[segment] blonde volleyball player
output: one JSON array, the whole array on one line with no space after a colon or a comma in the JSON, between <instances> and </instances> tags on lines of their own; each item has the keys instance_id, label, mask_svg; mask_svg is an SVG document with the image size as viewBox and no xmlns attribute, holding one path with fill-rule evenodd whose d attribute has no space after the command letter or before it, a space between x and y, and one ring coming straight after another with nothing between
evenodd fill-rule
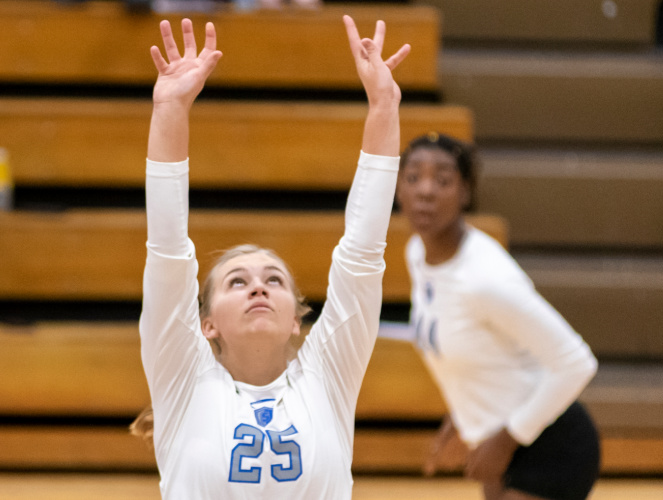
<instances>
[{"instance_id":1,"label":"blonde volleyball player","mask_svg":"<svg viewBox=\"0 0 663 500\"><path fill-rule=\"evenodd\" d=\"M345 232L333 253L326 304L294 360L288 361L290 337L300 334L301 315L306 311L286 264L269 250L242 246L229 251L214 267L202 289L200 309L195 246L187 236L189 109L220 58L213 24L207 23L204 49L197 53L191 20L182 20L184 51L180 54L168 21L160 23L166 58L156 46L150 49L158 74L153 93L153 107L148 146L146 190L148 233L142 316L140 320L141 352L153 406L153 437L163 499L249 499L266 498L350 500L352 489L351 464L356 400L378 331L384 261L383 254L398 170L400 92L391 71L409 54L408 44L384 61L381 54L385 31L384 22L378 21L373 39L360 38L352 18L343 17L356 67L368 98L368 110L355 179L347 201Z\"/></svg>"}]
</instances>

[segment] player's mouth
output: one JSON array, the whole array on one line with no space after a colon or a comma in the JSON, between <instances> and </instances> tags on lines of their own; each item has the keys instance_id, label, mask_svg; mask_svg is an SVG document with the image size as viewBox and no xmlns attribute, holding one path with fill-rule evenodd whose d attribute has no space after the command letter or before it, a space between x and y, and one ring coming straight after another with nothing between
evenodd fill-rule
<instances>
[{"instance_id":1,"label":"player's mouth","mask_svg":"<svg viewBox=\"0 0 663 500\"><path fill-rule=\"evenodd\" d=\"M257 302L252 304L247 310L246 312L251 312L268 311L272 311L272 309L267 302L264 302L260 301L262 302Z\"/></svg>"}]
</instances>

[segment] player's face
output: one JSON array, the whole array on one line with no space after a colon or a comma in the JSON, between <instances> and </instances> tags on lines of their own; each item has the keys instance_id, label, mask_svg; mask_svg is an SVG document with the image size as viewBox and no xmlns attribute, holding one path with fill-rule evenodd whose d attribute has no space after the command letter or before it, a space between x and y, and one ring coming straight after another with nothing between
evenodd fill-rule
<instances>
[{"instance_id":1,"label":"player's face","mask_svg":"<svg viewBox=\"0 0 663 500\"><path fill-rule=\"evenodd\" d=\"M409 221L413 229L421 235L441 235L454 224L458 222L464 207L468 204L470 192L468 185L462 178L454 156L447 152L438 148L421 147L412 151L399 173L397 189L397 199L402 211Z\"/></svg>"},{"instance_id":2,"label":"player's face","mask_svg":"<svg viewBox=\"0 0 663 500\"><path fill-rule=\"evenodd\" d=\"M214 270L214 290L211 298L210 317L203 320L203 330L207 338L219 338L222 349L242 348L249 344L253 346L263 343L286 344L292 334L299 334L300 322L296 315L296 300L292 287L290 275L279 261L263 253L253 253L235 257Z\"/></svg>"}]
</instances>

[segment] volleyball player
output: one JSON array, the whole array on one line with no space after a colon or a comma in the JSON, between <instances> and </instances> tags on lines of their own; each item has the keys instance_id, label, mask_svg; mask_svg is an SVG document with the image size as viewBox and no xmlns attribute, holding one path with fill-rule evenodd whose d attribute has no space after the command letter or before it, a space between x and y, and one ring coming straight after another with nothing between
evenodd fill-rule
<instances>
[{"instance_id":1,"label":"volleyball player","mask_svg":"<svg viewBox=\"0 0 663 500\"><path fill-rule=\"evenodd\" d=\"M486 500L580 500L587 497L598 474L599 448L597 432L590 418L576 399L596 372L597 362L587 345L563 318L537 293L532 283L515 261L496 241L464 221L463 211L472 205L476 180L476 164L473 149L463 143L435 132L413 140L401 156L397 200L415 233L407 244L406 258L412 283L411 316L420 352L448 404L449 413L433 443L425 468L428 474L434 473L439 458L452 453L464 464L467 476L482 482Z\"/></svg>"},{"instance_id":2,"label":"volleyball player","mask_svg":"<svg viewBox=\"0 0 663 500\"><path fill-rule=\"evenodd\" d=\"M153 408L153 437L163 499L250 499L257 498L350 500L352 488L351 465L356 399L377 336L384 269L383 252L398 171L400 90L390 74L409 52L408 44L384 61L381 54L385 31L384 22L378 21L373 39L361 39L351 17L343 17L351 49L369 104L356 175L347 202L345 232L332 254L326 303L295 359L289 362L289 338L300 334L301 316L306 310L286 264L271 251L251 246L236 247L222 257L212 270L199 297L195 248L187 233L189 110L220 58L213 24L207 23L204 49L198 54L190 19L182 20L184 51L180 53L167 20L160 24L166 58L156 46L150 49L158 74L153 93L153 107L148 146L146 190L148 233L142 314L140 320L141 352Z\"/></svg>"}]
</instances>

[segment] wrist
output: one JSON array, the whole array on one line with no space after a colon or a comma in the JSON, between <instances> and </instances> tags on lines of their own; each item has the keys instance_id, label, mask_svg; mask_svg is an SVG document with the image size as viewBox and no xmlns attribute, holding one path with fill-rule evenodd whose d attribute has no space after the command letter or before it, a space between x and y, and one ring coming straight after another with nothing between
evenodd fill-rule
<instances>
[{"instance_id":1,"label":"wrist","mask_svg":"<svg viewBox=\"0 0 663 500\"><path fill-rule=\"evenodd\" d=\"M164 162L177 162L185 160L188 156L189 126L189 112L186 106L172 102L170 103L155 103L153 110L148 141L148 158L153 161Z\"/></svg>"},{"instance_id":2,"label":"wrist","mask_svg":"<svg viewBox=\"0 0 663 500\"><path fill-rule=\"evenodd\" d=\"M510 433L507 428L503 428L498 434L500 439L501 444L506 448L510 450L514 451L521 445Z\"/></svg>"},{"instance_id":3,"label":"wrist","mask_svg":"<svg viewBox=\"0 0 663 500\"><path fill-rule=\"evenodd\" d=\"M374 100L369 100L368 105L369 113L397 113L399 109L400 99L376 99Z\"/></svg>"},{"instance_id":4,"label":"wrist","mask_svg":"<svg viewBox=\"0 0 663 500\"><path fill-rule=\"evenodd\" d=\"M153 103L153 115L160 116L166 116L170 117L177 116L188 116L189 115L192 103L178 100L160 101L155 100Z\"/></svg>"}]
</instances>

